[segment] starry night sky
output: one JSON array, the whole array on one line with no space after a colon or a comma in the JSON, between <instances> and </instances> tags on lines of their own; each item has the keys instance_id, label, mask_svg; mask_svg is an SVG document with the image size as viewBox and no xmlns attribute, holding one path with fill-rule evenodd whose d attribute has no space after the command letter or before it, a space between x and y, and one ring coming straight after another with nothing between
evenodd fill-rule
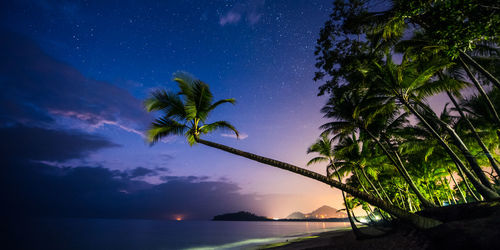
<instances>
[{"instance_id":1,"label":"starry night sky","mask_svg":"<svg viewBox=\"0 0 500 250\"><path fill-rule=\"evenodd\" d=\"M200 145L190 146L181 138L172 137L152 147L148 146L141 134L153 118L143 110L142 101L154 88L177 89L171 78L175 71L187 71L210 85L216 99L236 97L237 105L222 106L212 116L212 120L229 120L243 135L239 141L223 133L210 134L206 139L302 166L313 156L306 154L306 149L320 133L318 127L324 122L319 111L326 98L316 96L319 84L312 81L314 70L314 48L320 29L331 11L331 1L280 1L249 0L239 1L22 1L3 1L0 5L0 87L0 133L3 138L0 149L9 156L2 159L3 190L16 190L3 195L16 211L36 215L108 217L171 218L181 213L187 218L209 218L218 213L245 210L271 217L283 217L294 211L308 212L322 205L342 208L340 193L320 183ZM324 173L324 166L313 166L314 170ZM199 212L200 204L208 207Z\"/></svg>"}]
</instances>

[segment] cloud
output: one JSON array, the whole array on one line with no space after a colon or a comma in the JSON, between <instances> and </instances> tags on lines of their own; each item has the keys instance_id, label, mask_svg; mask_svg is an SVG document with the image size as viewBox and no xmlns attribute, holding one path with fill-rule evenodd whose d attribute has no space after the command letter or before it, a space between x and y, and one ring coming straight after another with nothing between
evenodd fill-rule
<instances>
[{"instance_id":1,"label":"cloud","mask_svg":"<svg viewBox=\"0 0 500 250\"><path fill-rule=\"evenodd\" d=\"M247 14L247 21L252 25L253 25L259 22L259 21L262 16L262 14L260 13L258 13L254 11L253 11Z\"/></svg>"},{"instance_id":2,"label":"cloud","mask_svg":"<svg viewBox=\"0 0 500 250\"><path fill-rule=\"evenodd\" d=\"M132 179L140 177L153 176L154 176L158 175L158 171L154 170L156 169L151 169L143 167L139 167L126 171L121 172L123 173L122 177L124 177ZM167 171L166 168L165 171Z\"/></svg>"},{"instance_id":3,"label":"cloud","mask_svg":"<svg viewBox=\"0 0 500 250\"><path fill-rule=\"evenodd\" d=\"M0 128L0 136L1 140L0 147L0 151L3 159L13 161L27 160L42 161L54 161L59 162L74 159L78 159L86 156L90 153L104 148L115 147L119 146L99 136L87 134L75 131L56 130L32 127L28 127L21 125Z\"/></svg>"},{"instance_id":4,"label":"cloud","mask_svg":"<svg viewBox=\"0 0 500 250\"><path fill-rule=\"evenodd\" d=\"M256 211L258 204L254 196L239 193L240 188L236 184L224 181L211 181L204 177L196 177L170 176L166 182L154 185L144 181L136 180L123 171L111 170L101 167L88 167L62 168L36 163L24 162L3 167L0 188L5 192L2 196L4 207L4 212L10 216L33 216L107 218L175 219L179 214L185 219L209 219L218 214L243 210Z\"/></svg>"},{"instance_id":5,"label":"cloud","mask_svg":"<svg viewBox=\"0 0 500 250\"><path fill-rule=\"evenodd\" d=\"M227 24L235 24L239 22L241 18L241 14L233 11L229 11L228 13L220 17L219 22L220 25L223 26Z\"/></svg>"},{"instance_id":6,"label":"cloud","mask_svg":"<svg viewBox=\"0 0 500 250\"><path fill-rule=\"evenodd\" d=\"M237 139L236 135L231 133L227 134L229 133L222 133L221 136L231 138ZM248 134L244 133L239 133L239 139L243 140L247 138L248 138Z\"/></svg>"},{"instance_id":7,"label":"cloud","mask_svg":"<svg viewBox=\"0 0 500 250\"><path fill-rule=\"evenodd\" d=\"M60 131L41 128L32 128L21 125L0 128L0 151L3 155L0 159L0 190L4 213L12 217L29 217L33 216L107 218L173 219L180 214L187 219L208 219L217 214L242 210L258 211L259 207L253 195L241 194L239 186L226 180L212 180L205 176L180 176L168 175L169 169L162 167L139 167L123 170L113 170L97 165L92 166L84 165L73 167L67 167L62 164L46 164L45 161L63 161L85 157L90 153L103 148L117 146L101 137L74 131ZM161 182L154 184L147 182L147 178L158 178Z\"/></svg>"},{"instance_id":8,"label":"cloud","mask_svg":"<svg viewBox=\"0 0 500 250\"><path fill-rule=\"evenodd\" d=\"M224 26L230 24L238 24L244 15L246 22L250 25L254 25L260 21L262 14L259 8L265 4L265 0L248 0L244 2L240 2L236 4L225 14L219 17L219 25Z\"/></svg>"},{"instance_id":9,"label":"cloud","mask_svg":"<svg viewBox=\"0 0 500 250\"><path fill-rule=\"evenodd\" d=\"M71 66L55 59L43 52L35 42L21 35L0 28L0 34L2 38L0 42L0 86L2 90L0 94L0 126L11 123L32 124L38 124L37 121L43 120L47 123L51 122L57 117L68 117L87 125L89 130L106 124L113 125L130 132L138 134L146 127L151 118L144 110L140 101L125 90L109 83L88 78Z\"/></svg>"}]
</instances>

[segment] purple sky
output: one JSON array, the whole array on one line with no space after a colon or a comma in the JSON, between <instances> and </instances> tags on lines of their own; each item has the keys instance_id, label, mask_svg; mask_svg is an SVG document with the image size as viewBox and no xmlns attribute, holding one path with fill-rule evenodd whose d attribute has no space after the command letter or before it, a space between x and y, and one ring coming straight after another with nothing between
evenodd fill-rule
<instances>
[{"instance_id":1,"label":"purple sky","mask_svg":"<svg viewBox=\"0 0 500 250\"><path fill-rule=\"evenodd\" d=\"M295 211L309 212L325 204L342 209L340 192L320 183L200 145L190 147L182 137L172 137L150 148L140 136L153 117L142 109L141 102L153 88L175 89L176 85L171 80L174 71L187 71L209 84L216 99L236 97L237 105L221 106L212 116L212 120L229 120L242 134L242 140L236 140L221 133L210 134L206 139L301 166L314 156L306 154L306 149L320 133L318 127L325 122L319 111L326 98L316 96L318 83L312 81L314 70L314 46L320 29L328 17L331 7L330 1L176 1L69 1L11 1L0 4L1 57L0 84L2 88L0 107L0 133L20 135L1 147L11 154L7 169L19 182L26 182L25 192L57 215L75 215L59 207L57 200L52 203L42 200L45 194L34 192L39 189L27 180L42 175L52 182L54 191L71 185L91 186L92 177L81 173L97 172L95 183L107 183L92 191L97 197L109 191L110 204L94 204L97 212L100 206L114 209L113 198L118 205L125 194L130 204L148 198L157 213L146 215L138 210L124 212L122 217L166 217L189 210L191 218L210 218L211 214L199 212L190 203L197 201L216 203L210 212L217 213L242 209L272 217L283 217ZM324 166L310 167L323 174ZM154 189L162 190L164 196L151 193ZM24 166L22 173L13 168ZM66 182L73 174L76 181ZM33 136L28 136L21 131L30 131Z\"/></svg>"}]
</instances>

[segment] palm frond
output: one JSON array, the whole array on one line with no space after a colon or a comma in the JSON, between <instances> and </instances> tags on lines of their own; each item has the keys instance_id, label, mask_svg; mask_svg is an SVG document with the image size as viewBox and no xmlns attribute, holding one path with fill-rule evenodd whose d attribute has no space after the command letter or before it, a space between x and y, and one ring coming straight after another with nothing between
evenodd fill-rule
<instances>
[{"instance_id":1,"label":"palm frond","mask_svg":"<svg viewBox=\"0 0 500 250\"><path fill-rule=\"evenodd\" d=\"M192 85L196 78L193 77L193 76L186 72L176 72L175 74L174 72L173 80L177 82L179 87L181 91L178 93L186 97L192 98Z\"/></svg>"},{"instance_id":2,"label":"palm frond","mask_svg":"<svg viewBox=\"0 0 500 250\"><path fill-rule=\"evenodd\" d=\"M217 121L212 123L203 125L199 129L201 133L206 134L210 132L212 132L216 130L226 130L234 132L237 138L239 138L239 133L233 125L226 121Z\"/></svg>"},{"instance_id":3,"label":"palm frond","mask_svg":"<svg viewBox=\"0 0 500 250\"><path fill-rule=\"evenodd\" d=\"M187 126L167 117L158 118L152 123L151 127L147 132L147 139L149 143L154 144L162 138L173 135L183 135L188 128Z\"/></svg>"},{"instance_id":4,"label":"palm frond","mask_svg":"<svg viewBox=\"0 0 500 250\"><path fill-rule=\"evenodd\" d=\"M317 156L319 157L315 157L308 161L306 165L308 166L314 164L328 161L329 159L325 157L321 156Z\"/></svg>"},{"instance_id":5,"label":"palm frond","mask_svg":"<svg viewBox=\"0 0 500 250\"><path fill-rule=\"evenodd\" d=\"M163 90L154 90L151 94L151 96L144 101L145 108L148 112L157 111L164 111L166 116L169 117L179 119L181 120L186 118L186 113L184 108L184 104L181 99L178 95L172 92Z\"/></svg>"},{"instance_id":6,"label":"palm frond","mask_svg":"<svg viewBox=\"0 0 500 250\"><path fill-rule=\"evenodd\" d=\"M195 80L192 84L191 89L191 96L188 97L185 104L185 108L188 115L193 115L193 117L190 117L191 119L198 118L202 121L205 121L210 111L209 109L211 105L213 96L207 84L199 80Z\"/></svg>"},{"instance_id":7,"label":"palm frond","mask_svg":"<svg viewBox=\"0 0 500 250\"><path fill-rule=\"evenodd\" d=\"M229 98L231 99L223 99L218 101L214 103L209 107L207 111L211 111L213 110L220 105L226 103L230 103L234 105L236 102L237 101L233 98Z\"/></svg>"}]
</instances>

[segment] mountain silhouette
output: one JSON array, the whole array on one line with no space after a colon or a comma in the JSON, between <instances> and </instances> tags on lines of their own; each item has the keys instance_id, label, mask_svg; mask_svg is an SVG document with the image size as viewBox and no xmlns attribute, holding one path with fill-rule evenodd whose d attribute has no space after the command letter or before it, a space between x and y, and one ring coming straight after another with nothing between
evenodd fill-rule
<instances>
[{"instance_id":1,"label":"mountain silhouette","mask_svg":"<svg viewBox=\"0 0 500 250\"><path fill-rule=\"evenodd\" d=\"M346 218L348 214L341 212L339 212L338 209L327 206L325 205L315 210L310 213L305 214L300 212L295 212L286 217L286 219L318 219L339 218Z\"/></svg>"}]
</instances>

